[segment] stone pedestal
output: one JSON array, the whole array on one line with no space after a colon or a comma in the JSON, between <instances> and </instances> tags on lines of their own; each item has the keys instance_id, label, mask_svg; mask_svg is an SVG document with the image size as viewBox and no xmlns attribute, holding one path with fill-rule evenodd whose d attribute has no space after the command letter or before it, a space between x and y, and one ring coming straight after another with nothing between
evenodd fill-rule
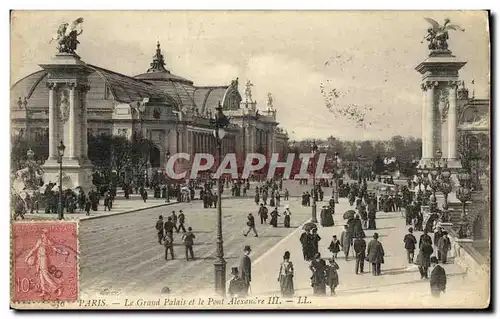
<instances>
[{"instance_id":1,"label":"stone pedestal","mask_svg":"<svg viewBox=\"0 0 500 319\"><path fill-rule=\"evenodd\" d=\"M57 54L50 62L40 65L48 74L46 83L49 90L49 156L43 167L45 171L44 178L45 183L52 182L59 182L59 174L60 166L58 162L58 146L62 140L66 148L62 160L63 182L63 188L73 188L79 186L87 190L92 186L92 166L87 156L88 149L87 136L87 117L86 94L89 88L88 77L93 71L75 54Z\"/></svg>"},{"instance_id":2,"label":"stone pedestal","mask_svg":"<svg viewBox=\"0 0 500 319\"><path fill-rule=\"evenodd\" d=\"M420 165L430 167L438 149L442 151L443 157L448 161L448 167L457 169L461 167L457 153L457 100L458 72L466 63L456 59L449 50L434 50L429 54L428 58L419 64L415 69L422 74L422 81L421 86L423 93L422 122L422 157Z\"/></svg>"}]
</instances>

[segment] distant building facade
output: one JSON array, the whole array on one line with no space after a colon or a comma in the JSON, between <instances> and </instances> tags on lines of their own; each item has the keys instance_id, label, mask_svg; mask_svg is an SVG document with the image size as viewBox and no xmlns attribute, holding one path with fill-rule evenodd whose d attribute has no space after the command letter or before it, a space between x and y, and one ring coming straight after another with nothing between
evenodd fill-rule
<instances>
[{"instance_id":1,"label":"distant building facade","mask_svg":"<svg viewBox=\"0 0 500 319\"><path fill-rule=\"evenodd\" d=\"M216 145L210 120L215 114L215 109L221 102L225 114L232 120L222 143L222 154L233 152L242 155L252 152L286 154L288 144L288 137L277 121L276 112L271 103L265 110L258 110L256 102L251 99L250 87L247 87L246 98L243 102L238 87L238 78L229 85L196 87L192 81L173 74L165 67L165 61L158 42L155 56L147 72L132 77L92 65L88 65L94 72L89 76L90 88L86 95L88 134L96 136L101 134L122 135L130 138L139 132L154 143L154 148L150 153L149 171L160 170L164 168L168 154L183 152L193 154L198 152L215 153ZM27 76L15 83L11 89L11 134L26 134L31 139L48 134L48 108L49 90L46 85L48 74L44 71L38 71Z\"/></svg>"}]
</instances>

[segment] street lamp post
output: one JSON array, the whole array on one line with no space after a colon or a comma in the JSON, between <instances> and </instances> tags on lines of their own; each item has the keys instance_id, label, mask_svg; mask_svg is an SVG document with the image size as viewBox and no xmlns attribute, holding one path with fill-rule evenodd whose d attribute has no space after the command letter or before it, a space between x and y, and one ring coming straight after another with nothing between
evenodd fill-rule
<instances>
[{"instance_id":1,"label":"street lamp post","mask_svg":"<svg viewBox=\"0 0 500 319\"><path fill-rule=\"evenodd\" d=\"M215 275L215 289L216 293L222 296L226 296L226 262L224 258L223 244L222 225L221 192L221 187L220 176L216 176L217 198L217 218L216 253L216 259L214 263ZM221 148L222 140L227 132L223 129L229 125L229 120L222 111L222 107L220 103L216 109L217 112L214 119L210 121L215 127L213 133L215 137L217 145L217 163L220 163L222 155L221 152Z\"/></svg>"},{"instance_id":2,"label":"street lamp post","mask_svg":"<svg viewBox=\"0 0 500 319\"><path fill-rule=\"evenodd\" d=\"M59 175L59 196L58 219L60 220L64 219L62 198L63 200L62 193L63 189L62 188L62 179L63 181L62 174L62 168L63 158L65 149L65 145L61 139L60 145L57 147L58 151Z\"/></svg>"},{"instance_id":3,"label":"street lamp post","mask_svg":"<svg viewBox=\"0 0 500 319\"><path fill-rule=\"evenodd\" d=\"M313 157L313 184L312 205L311 204L312 210L312 220L310 220L314 223L317 223L317 213L315 196L316 194L316 166L316 155L318 151L318 148L315 142L313 140L313 144L311 146L311 150Z\"/></svg>"},{"instance_id":4,"label":"street lamp post","mask_svg":"<svg viewBox=\"0 0 500 319\"><path fill-rule=\"evenodd\" d=\"M466 202L471 200L471 190L469 185L471 180L471 175L465 171L458 174L457 175L459 182L460 186L456 189L456 197L462 204L462 211L460 220L459 224L460 228L458 234L460 238L467 238L469 233L468 228L469 228L469 224L466 213Z\"/></svg>"}]
</instances>

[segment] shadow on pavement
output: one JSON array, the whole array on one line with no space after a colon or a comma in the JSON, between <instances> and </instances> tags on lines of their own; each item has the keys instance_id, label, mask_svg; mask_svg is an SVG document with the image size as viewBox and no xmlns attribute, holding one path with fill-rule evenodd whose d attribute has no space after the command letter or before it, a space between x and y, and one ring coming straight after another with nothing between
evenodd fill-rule
<instances>
[{"instance_id":1,"label":"shadow on pavement","mask_svg":"<svg viewBox=\"0 0 500 319\"><path fill-rule=\"evenodd\" d=\"M272 235L259 235L260 238L281 238L284 236Z\"/></svg>"},{"instance_id":2,"label":"shadow on pavement","mask_svg":"<svg viewBox=\"0 0 500 319\"><path fill-rule=\"evenodd\" d=\"M213 256L209 256L211 257L196 258L196 260L214 260L217 258ZM231 259L237 259L240 257L236 256L224 256L225 261L226 260Z\"/></svg>"},{"instance_id":3,"label":"shadow on pavement","mask_svg":"<svg viewBox=\"0 0 500 319\"><path fill-rule=\"evenodd\" d=\"M394 229L398 228L396 227L381 227L377 228L377 230L393 229Z\"/></svg>"}]
</instances>

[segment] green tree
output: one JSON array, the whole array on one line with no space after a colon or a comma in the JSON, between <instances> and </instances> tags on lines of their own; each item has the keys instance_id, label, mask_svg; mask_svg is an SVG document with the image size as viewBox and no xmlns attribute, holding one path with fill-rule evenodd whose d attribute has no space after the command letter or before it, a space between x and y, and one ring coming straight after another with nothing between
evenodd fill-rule
<instances>
[{"instance_id":1,"label":"green tree","mask_svg":"<svg viewBox=\"0 0 500 319\"><path fill-rule=\"evenodd\" d=\"M152 146L152 142L135 133L130 140L123 136L113 136L107 135L89 136L88 140L89 146L89 151L88 156L96 169L105 175L106 183L109 182L112 171L116 171L119 175L125 172L138 176L146 168L149 158L149 152Z\"/></svg>"},{"instance_id":2,"label":"green tree","mask_svg":"<svg viewBox=\"0 0 500 319\"><path fill-rule=\"evenodd\" d=\"M48 131L44 131L42 134L32 135L30 139L25 135L16 136L11 139L11 170L16 171L24 167L27 159L27 152L30 148L34 153L34 160L42 164L48 157L49 150L49 146Z\"/></svg>"}]
</instances>

